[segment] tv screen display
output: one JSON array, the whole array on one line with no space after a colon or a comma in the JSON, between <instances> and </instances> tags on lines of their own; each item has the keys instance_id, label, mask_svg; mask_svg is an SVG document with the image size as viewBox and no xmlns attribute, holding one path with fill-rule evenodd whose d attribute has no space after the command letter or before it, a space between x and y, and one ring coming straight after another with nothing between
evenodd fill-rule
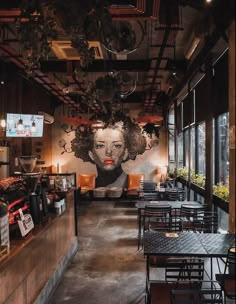
<instances>
[{"instance_id":1,"label":"tv screen display","mask_svg":"<svg viewBox=\"0 0 236 304\"><path fill-rule=\"evenodd\" d=\"M41 137L43 136L44 116L42 115L27 114L23 114L7 113L6 122L6 137Z\"/></svg>"}]
</instances>

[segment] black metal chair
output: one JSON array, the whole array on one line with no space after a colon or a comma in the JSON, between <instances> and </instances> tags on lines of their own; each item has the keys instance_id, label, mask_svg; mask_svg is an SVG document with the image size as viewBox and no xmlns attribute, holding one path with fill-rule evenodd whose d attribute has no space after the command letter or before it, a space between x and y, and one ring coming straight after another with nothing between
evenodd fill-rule
<instances>
[{"instance_id":1,"label":"black metal chair","mask_svg":"<svg viewBox=\"0 0 236 304\"><path fill-rule=\"evenodd\" d=\"M175 188L169 188L165 190L165 197L167 201L184 201L185 199L185 191L181 189Z\"/></svg>"},{"instance_id":2,"label":"black metal chair","mask_svg":"<svg viewBox=\"0 0 236 304\"><path fill-rule=\"evenodd\" d=\"M165 304L170 303L170 294L172 289L178 288L182 288L187 289L196 284L200 289L204 274L204 260L197 258L168 258L166 263L165 272L165 281L161 281L153 279L154 276L151 264L147 265L146 295L146 302L152 304L156 304L160 303Z\"/></svg>"},{"instance_id":3,"label":"black metal chair","mask_svg":"<svg viewBox=\"0 0 236 304\"><path fill-rule=\"evenodd\" d=\"M171 206L166 204L164 205L155 206L151 205L146 205L144 209L142 210L141 211L138 220L142 224L139 224L140 226L138 234L138 250L141 244L142 247L142 240L143 232L150 229L151 227L154 228L160 228L160 231L170 231L171 215Z\"/></svg>"},{"instance_id":4,"label":"black metal chair","mask_svg":"<svg viewBox=\"0 0 236 304\"><path fill-rule=\"evenodd\" d=\"M195 223L195 228L194 230L199 232L206 233L217 233L218 229L218 216L217 212L209 211L204 211L203 213L201 212L199 213L197 221Z\"/></svg>"},{"instance_id":5,"label":"black metal chair","mask_svg":"<svg viewBox=\"0 0 236 304\"><path fill-rule=\"evenodd\" d=\"M236 247L232 247L228 249L228 252L223 273L217 274L215 276L221 287L224 295L224 303L226 303L226 298L234 300L236 299L236 281L235 277L236 273Z\"/></svg>"},{"instance_id":6,"label":"black metal chair","mask_svg":"<svg viewBox=\"0 0 236 304\"><path fill-rule=\"evenodd\" d=\"M217 282L210 282L210 286L208 287L201 287L197 285L189 285L189 288L185 289L181 286L177 286L177 288L171 290L170 299L171 297L171 304L223 304L223 300L222 291L218 286ZM203 286L204 282L202 282Z\"/></svg>"},{"instance_id":7,"label":"black metal chair","mask_svg":"<svg viewBox=\"0 0 236 304\"><path fill-rule=\"evenodd\" d=\"M183 230L187 230L187 231L191 230L192 231L196 231L196 227L201 227L202 222L206 208L205 206L200 207L198 206L194 206L190 204L186 203L181 205L180 215L181 217Z\"/></svg>"},{"instance_id":8,"label":"black metal chair","mask_svg":"<svg viewBox=\"0 0 236 304\"><path fill-rule=\"evenodd\" d=\"M143 219L143 231L153 229L161 231L170 231L171 229L171 206L169 205L165 205L153 206L147 205L144 210Z\"/></svg>"}]
</instances>

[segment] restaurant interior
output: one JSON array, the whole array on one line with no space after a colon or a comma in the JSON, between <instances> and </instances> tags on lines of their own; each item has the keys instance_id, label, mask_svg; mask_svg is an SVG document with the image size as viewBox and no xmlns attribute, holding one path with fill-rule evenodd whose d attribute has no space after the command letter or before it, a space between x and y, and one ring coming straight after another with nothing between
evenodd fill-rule
<instances>
[{"instance_id":1,"label":"restaurant interior","mask_svg":"<svg viewBox=\"0 0 236 304\"><path fill-rule=\"evenodd\" d=\"M235 0L91 0L83 1L69 0L0 0L0 287L0 304L21 303L53 304L68 303L91 304L95 303L122 304L235 303L236 296L235 285L235 106Z\"/></svg>"}]
</instances>

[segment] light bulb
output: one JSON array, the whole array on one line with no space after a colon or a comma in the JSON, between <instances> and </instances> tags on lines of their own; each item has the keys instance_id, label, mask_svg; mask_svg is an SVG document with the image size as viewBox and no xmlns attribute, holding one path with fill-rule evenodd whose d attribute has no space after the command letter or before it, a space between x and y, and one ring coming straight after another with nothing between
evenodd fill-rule
<instances>
[{"instance_id":1,"label":"light bulb","mask_svg":"<svg viewBox=\"0 0 236 304\"><path fill-rule=\"evenodd\" d=\"M5 128L6 126L6 120L5 119L1 119L0 124L1 128Z\"/></svg>"},{"instance_id":2,"label":"light bulb","mask_svg":"<svg viewBox=\"0 0 236 304\"><path fill-rule=\"evenodd\" d=\"M24 127L22 119L19 119L17 126L17 130L19 131L23 131Z\"/></svg>"},{"instance_id":3,"label":"light bulb","mask_svg":"<svg viewBox=\"0 0 236 304\"><path fill-rule=\"evenodd\" d=\"M36 132L36 126L35 122L32 122L31 131L32 133Z\"/></svg>"}]
</instances>

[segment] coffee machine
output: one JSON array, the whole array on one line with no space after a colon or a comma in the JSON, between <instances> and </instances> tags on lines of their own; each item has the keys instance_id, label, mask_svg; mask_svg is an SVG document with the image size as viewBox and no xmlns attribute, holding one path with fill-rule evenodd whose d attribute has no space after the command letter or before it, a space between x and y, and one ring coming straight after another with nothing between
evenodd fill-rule
<instances>
[{"instance_id":1,"label":"coffee machine","mask_svg":"<svg viewBox=\"0 0 236 304\"><path fill-rule=\"evenodd\" d=\"M20 156L18 157L22 170L22 176L26 187L28 192L29 200L29 205L30 211L34 224L39 224L47 218L48 212L47 198L46 197L45 189L42 187L40 179L42 174L33 172L35 168L37 160L37 155L29 155L27 156Z\"/></svg>"}]
</instances>

